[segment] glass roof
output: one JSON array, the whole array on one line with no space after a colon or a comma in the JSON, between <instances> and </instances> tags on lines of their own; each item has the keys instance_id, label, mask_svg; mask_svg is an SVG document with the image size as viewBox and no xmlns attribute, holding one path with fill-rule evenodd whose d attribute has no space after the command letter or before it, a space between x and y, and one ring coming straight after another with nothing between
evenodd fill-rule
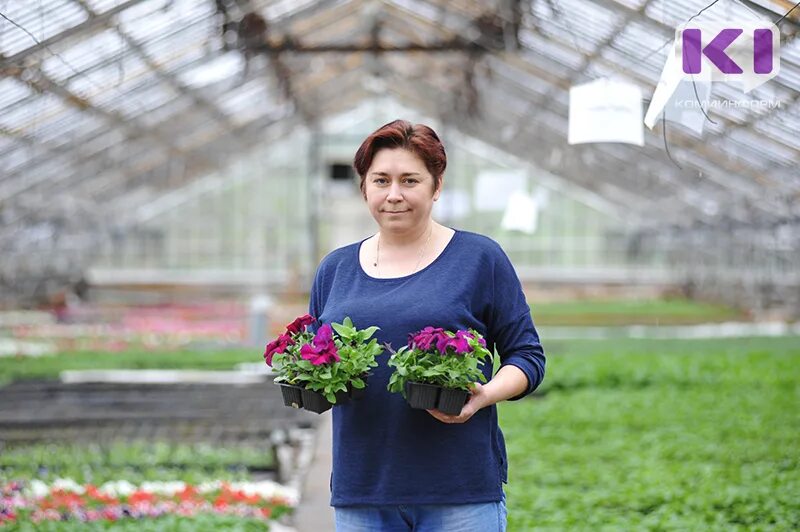
<instances>
[{"instance_id":1,"label":"glass roof","mask_svg":"<svg viewBox=\"0 0 800 532\"><path fill-rule=\"evenodd\" d=\"M358 107L365 98L390 96L501 149L507 148L497 130L513 133L515 147L543 143L541 155L553 149L578 150L565 144L570 86L606 76L626 80L642 88L645 101L650 99L661 74L675 28L708 4L702 0L532 0L519 3L519 16L476 0L254 0L247 2L200 0L43 0L36 2L3 2L0 11L23 29L0 19L0 203L56 185L66 191L72 187L94 198L130 195L132 201L151 201L168 190L170 165L182 164L190 181L223 165L234 152L248 150L260 137L254 133L294 117L306 126ZM661 125L647 132L644 148L598 145L582 150L609 162L609 166L578 164L546 167L550 172L580 184L625 208L629 200L611 196L624 187L634 196L667 202L641 175L641 167L675 185L694 186L699 173L710 176L703 191L726 198L737 195L754 198L763 182L792 196L800 186L800 110L800 15L796 12L784 21L780 75L746 95L730 84L714 84L714 99L764 101L764 105L710 105L703 134L670 123L666 132L672 156L683 162L679 169L666 153ZM228 6L228 18L236 23L249 11L267 22L261 51L244 53L231 32L224 35L218 5ZM780 18L786 2L722 0L706 16ZM370 47L375 34L383 47L418 47L416 51L329 50L345 46ZM753 216L774 216L768 201ZM471 100L481 113L465 116ZM705 218L696 201L685 206Z\"/></svg>"}]
</instances>

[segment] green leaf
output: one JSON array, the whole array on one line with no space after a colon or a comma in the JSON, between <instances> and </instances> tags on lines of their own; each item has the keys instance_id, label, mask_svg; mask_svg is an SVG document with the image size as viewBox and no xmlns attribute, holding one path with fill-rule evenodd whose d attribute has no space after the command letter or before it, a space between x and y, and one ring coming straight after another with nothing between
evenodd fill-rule
<instances>
[{"instance_id":1,"label":"green leaf","mask_svg":"<svg viewBox=\"0 0 800 532\"><path fill-rule=\"evenodd\" d=\"M363 331L365 336L364 337L365 340L371 338L374 333L379 330L381 330L376 326L371 326Z\"/></svg>"},{"instance_id":2,"label":"green leaf","mask_svg":"<svg viewBox=\"0 0 800 532\"><path fill-rule=\"evenodd\" d=\"M350 330L337 323L331 323L331 326L337 334L344 338L348 338L349 336Z\"/></svg>"}]
</instances>

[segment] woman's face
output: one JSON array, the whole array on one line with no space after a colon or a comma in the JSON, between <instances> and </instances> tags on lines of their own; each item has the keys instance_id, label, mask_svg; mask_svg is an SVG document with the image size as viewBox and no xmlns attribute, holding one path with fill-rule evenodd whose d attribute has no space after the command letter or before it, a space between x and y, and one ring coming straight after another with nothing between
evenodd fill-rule
<instances>
[{"instance_id":1,"label":"woman's face","mask_svg":"<svg viewBox=\"0 0 800 532\"><path fill-rule=\"evenodd\" d=\"M412 152L401 148L391 149L384 148L378 151L374 156L367 173L364 185L365 196L370 212L382 229L393 231L403 231L426 225L430 219L433 203L439 196L441 188L434 190L434 180L421 159Z\"/></svg>"}]
</instances>

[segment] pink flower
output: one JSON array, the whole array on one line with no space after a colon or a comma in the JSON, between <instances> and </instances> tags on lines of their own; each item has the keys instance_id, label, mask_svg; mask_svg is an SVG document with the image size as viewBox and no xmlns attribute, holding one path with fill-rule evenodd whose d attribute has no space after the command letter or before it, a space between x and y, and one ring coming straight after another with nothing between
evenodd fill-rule
<instances>
[{"instance_id":1,"label":"pink flower","mask_svg":"<svg viewBox=\"0 0 800 532\"><path fill-rule=\"evenodd\" d=\"M323 324L318 330L313 340L313 344L320 347L326 347L333 344L333 332L332 327L328 324Z\"/></svg>"},{"instance_id":2,"label":"pink flower","mask_svg":"<svg viewBox=\"0 0 800 532\"><path fill-rule=\"evenodd\" d=\"M295 343L293 339L287 334L281 334L278 338L267 344L264 354L265 361L267 365L272 366L272 361L274 354L283 353L288 346Z\"/></svg>"},{"instance_id":3,"label":"pink flower","mask_svg":"<svg viewBox=\"0 0 800 532\"><path fill-rule=\"evenodd\" d=\"M442 328L436 328L429 326L423 329L414 335L410 335L409 348L413 348L414 344L418 349L425 351L429 350L435 344L438 346L442 340L447 341L448 336Z\"/></svg>"},{"instance_id":4,"label":"pink flower","mask_svg":"<svg viewBox=\"0 0 800 532\"><path fill-rule=\"evenodd\" d=\"M468 341L477 337L468 330L458 330L453 338L441 328L436 328L428 326L417 333L410 334L408 344L409 348L415 348L425 351L429 351L434 347L442 355L446 355L449 347L455 354L462 355L473 351ZM478 337L478 343L485 347L486 343L483 338Z\"/></svg>"},{"instance_id":5,"label":"pink flower","mask_svg":"<svg viewBox=\"0 0 800 532\"><path fill-rule=\"evenodd\" d=\"M456 337L451 339L450 343L450 347L453 347L456 353L460 355L473 351L469 344L468 340L475 338L472 334L466 331L460 330L456 332Z\"/></svg>"},{"instance_id":6,"label":"pink flower","mask_svg":"<svg viewBox=\"0 0 800 532\"><path fill-rule=\"evenodd\" d=\"M306 326L317 320L309 314L306 314L297 318L291 323L286 327L286 331L290 334L295 334L303 331Z\"/></svg>"},{"instance_id":7,"label":"pink flower","mask_svg":"<svg viewBox=\"0 0 800 532\"><path fill-rule=\"evenodd\" d=\"M314 365L320 365L339 361L340 359L338 352L333 340L333 332L330 324L325 324L320 327L311 344L306 344L301 347L301 354L302 358L309 361Z\"/></svg>"}]
</instances>

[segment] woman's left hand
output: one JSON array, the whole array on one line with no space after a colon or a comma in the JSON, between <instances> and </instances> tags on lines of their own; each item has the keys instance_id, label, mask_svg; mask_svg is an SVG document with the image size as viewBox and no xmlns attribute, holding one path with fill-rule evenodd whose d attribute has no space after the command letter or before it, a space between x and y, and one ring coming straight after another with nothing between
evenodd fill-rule
<instances>
[{"instance_id":1,"label":"woman's left hand","mask_svg":"<svg viewBox=\"0 0 800 532\"><path fill-rule=\"evenodd\" d=\"M446 414L437 409L426 409L430 414L441 422L453 424L458 423L463 423L467 421L480 409L488 405L488 398L483 386L476 381L471 389L471 394L463 407L459 416Z\"/></svg>"}]
</instances>

